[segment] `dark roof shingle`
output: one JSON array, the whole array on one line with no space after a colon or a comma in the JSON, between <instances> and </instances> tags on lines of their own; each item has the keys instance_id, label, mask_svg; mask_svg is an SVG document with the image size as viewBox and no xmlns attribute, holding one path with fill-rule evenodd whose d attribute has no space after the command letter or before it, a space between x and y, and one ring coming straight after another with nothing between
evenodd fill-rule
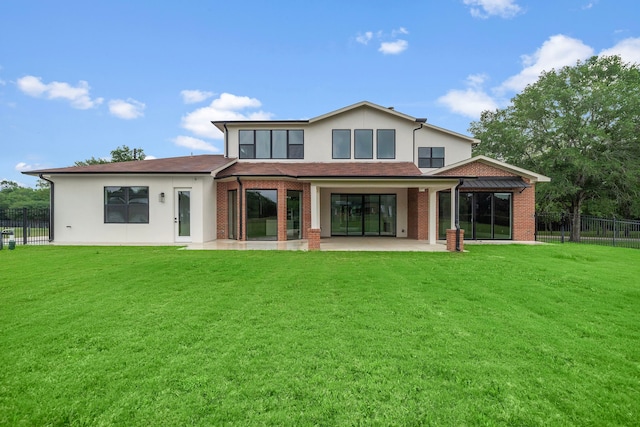
<instances>
[{"instance_id":1,"label":"dark roof shingle","mask_svg":"<svg viewBox=\"0 0 640 427\"><path fill-rule=\"evenodd\" d=\"M230 159L220 155L198 155L194 156L177 157L136 161L120 162L83 166L75 166L71 167L36 170L24 172L29 175L50 174L136 174L155 173L170 174L209 173L235 161L235 159Z\"/></svg>"},{"instance_id":2,"label":"dark roof shingle","mask_svg":"<svg viewBox=\"0 0 640 427\"><path fill-rule=\"evenodd\" d=\"M366 177L370 178L381 177L419 177L423 175L413 162L339 162L333 163L321 162L299 163L245 162L238 162L217 174L216 178L222 178L236 176L285 176L294 178L329 177Z\"/></svg>"}]
</instances>

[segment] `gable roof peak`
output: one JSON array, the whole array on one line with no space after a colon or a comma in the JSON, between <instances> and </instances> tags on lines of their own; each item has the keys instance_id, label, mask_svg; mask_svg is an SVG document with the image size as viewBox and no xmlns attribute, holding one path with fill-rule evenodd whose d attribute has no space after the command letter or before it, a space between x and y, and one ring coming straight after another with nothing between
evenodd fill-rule
<instances>
[{"instance_id":1,"label":"gable roof peak","mask_svg":"<svg viewBox=\"0 0 640 427\"><path fill-rule=\"evenodd\" d=\"M326 119L345 112L365 107L371 108L382 112L389 113L401 118L412 121L416 120L415 118L409 115L396 111L394 107L385 107L378 104L373 103L369 101L364 100L341 108L321 115L313 118L308 121L311 123Z\"/></svg>"}]
</instances>

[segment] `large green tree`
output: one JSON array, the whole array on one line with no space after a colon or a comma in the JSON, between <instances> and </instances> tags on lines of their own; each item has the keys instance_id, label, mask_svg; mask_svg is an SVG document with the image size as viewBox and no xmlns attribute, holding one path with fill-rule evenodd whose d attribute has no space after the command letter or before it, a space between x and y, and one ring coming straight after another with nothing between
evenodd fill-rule
<instances>
[{"instance_id":1,"label":"large green tree","mask_svg":"<svg viewBox=\"0 0 640 427\"><path fill-rule=\"evenodd\" d=\"M83 166L116 162L120 162L140 160L144 160L146 156L142 148L134 148L132 149L125 145L123 145L118 147L110 152L111 156L110 160L107 159L91 157L92 158L82 161L76 161L74 166Z\"/></svg>"},{"instance_id":2,"label":"large green tree","mask_svg":"<svg viewBox=\"0 0 640 427\"><path fill-rule=\"evenodd\" d=\"M32 208L47 208L49 205L49 187L38 182L38 188L35 189L21 186L16 182L7 180L0 181L0 210L9 209Z\"/></svg>"},{"instance_id":3,"label":"large green tree","mask_svg":"<svg viewBox=\"0 0 640 427\"><path fill-rule=\"evenodd\" d=\"M640 107L640 69L637 64L624 63L619 56L593 57L573 66L543 73L537 82L528 86L511 100L511 104L503 109L483 112L479 121L471 123L469 131L483 142L473 152L486 155L536 171L551 177L553 182L541 186L538 198L541 210L560 210L572 214L572 240L580 241L580 215L587 205L599 209L601 214L614 214L636 217L640 216Z\"/></svg>"}]
</instances>

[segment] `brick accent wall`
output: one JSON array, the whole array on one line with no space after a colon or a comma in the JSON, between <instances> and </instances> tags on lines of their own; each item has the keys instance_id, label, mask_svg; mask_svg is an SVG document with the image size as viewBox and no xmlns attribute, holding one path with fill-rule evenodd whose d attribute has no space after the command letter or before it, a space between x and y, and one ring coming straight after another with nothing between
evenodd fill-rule
<instances>
[{"instance_id":1,"label":"brick accent wall","mask_svg":"<svg viewBox=\"0 0 640 427\"><path fill-rule=\"evenodd\" d=\"M428 240L429 204L429 195L428 191L424 191L420 192L418 188L409 188L407 194L408 199L407 202L408 209L407 228L407 237L411 239L422 240Z\"/></svg>"},{"instance_id":2,"label":"brick accent wall","mask_svg":"<svg viewBox=\"0 0 640 427\"><path fill-rule=\"evenodd\" d=\"M519 189L506 190L513 193L513 232L512 239L516 241L531 241L535 240L535 185L530 182L526 177L522 179L532 186L523 190ZM514 176L518 176L507 171L479 162L474 162L445 172L440 175L445 176L503 176L507 177ZM479 188L472 191L477 192L496 192L496 189L483 189Z\"/></svg>"},{"instance_id":3,"label":"brick accent wall","mask_svg":"<svg viewBox=\"0 0 640 427\"><path fill-rule=\"evenodd\" d=\"M217 239L229 239L228 220L228 190L238 190L238 183L234 180L229 182L218 182L217 185ZM235 230L235 235L238 236L239 230L240 229ZM237 197L240 197L239 193ZM239 228L239 222L238 223L238 228Z\"/></svg>"},{"instance_id":4,"label":"brick accent wall","mask_svg":"<svg viewBox=\"0 0 640 427\"><path fill-rule=\"evenodd\" d=\"M238 227L242 224L241 240L246 240L246 202L245 191L256 189L274 189L278 191L278 241L287 241L287 219L286 202L287 190L293 190L302 191L302 220L301 229L302 239L307 239L307 231L311 224L311 217L310 184L296 181L286 180L242 180L242 195L237 181L217 182L217 204L218 208L217 215L217 239L228 239L229 234L227 229L228 221L228 191L233 189L238 190L238 199L242 198L242 212L238 212L242 219L237 221ZM240 236L240 230L236 230L236 236Z\"/></svg>"}]
</instances>

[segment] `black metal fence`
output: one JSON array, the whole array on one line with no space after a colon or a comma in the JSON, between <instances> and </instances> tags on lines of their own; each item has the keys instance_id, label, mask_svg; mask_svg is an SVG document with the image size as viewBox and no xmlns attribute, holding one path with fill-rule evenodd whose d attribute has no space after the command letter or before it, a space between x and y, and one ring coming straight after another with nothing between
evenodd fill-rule
<instances>
[{"instance_id":1,"label":"black metal fence","mask_svg":"<svg viewBox=\"0 0 640 427\"><path fill-rule=\"evenodd\" d=\"M581 215L580 228L580 238L579 243L623 247L640 249L640 221L611 218L599 218L585 215ZM571 215L556 213L537 213L536 218L536 241L563 243L570 241L571 230L573 222Z\"/></svg>"},{"instance_id":2,"label":"black metal fence","mask_svg":"<svg viewBox=\"0 0 640 427\"><path fill-rule=\"evenodd\" d=\"M50 238L49 209L38 209L20 208L18 209L0 209L0 229L3 246L7 247L11 239L15 240L15 244L20 245L35 244L40 245L49 243Z\"/></svg>"}]
</instances>

